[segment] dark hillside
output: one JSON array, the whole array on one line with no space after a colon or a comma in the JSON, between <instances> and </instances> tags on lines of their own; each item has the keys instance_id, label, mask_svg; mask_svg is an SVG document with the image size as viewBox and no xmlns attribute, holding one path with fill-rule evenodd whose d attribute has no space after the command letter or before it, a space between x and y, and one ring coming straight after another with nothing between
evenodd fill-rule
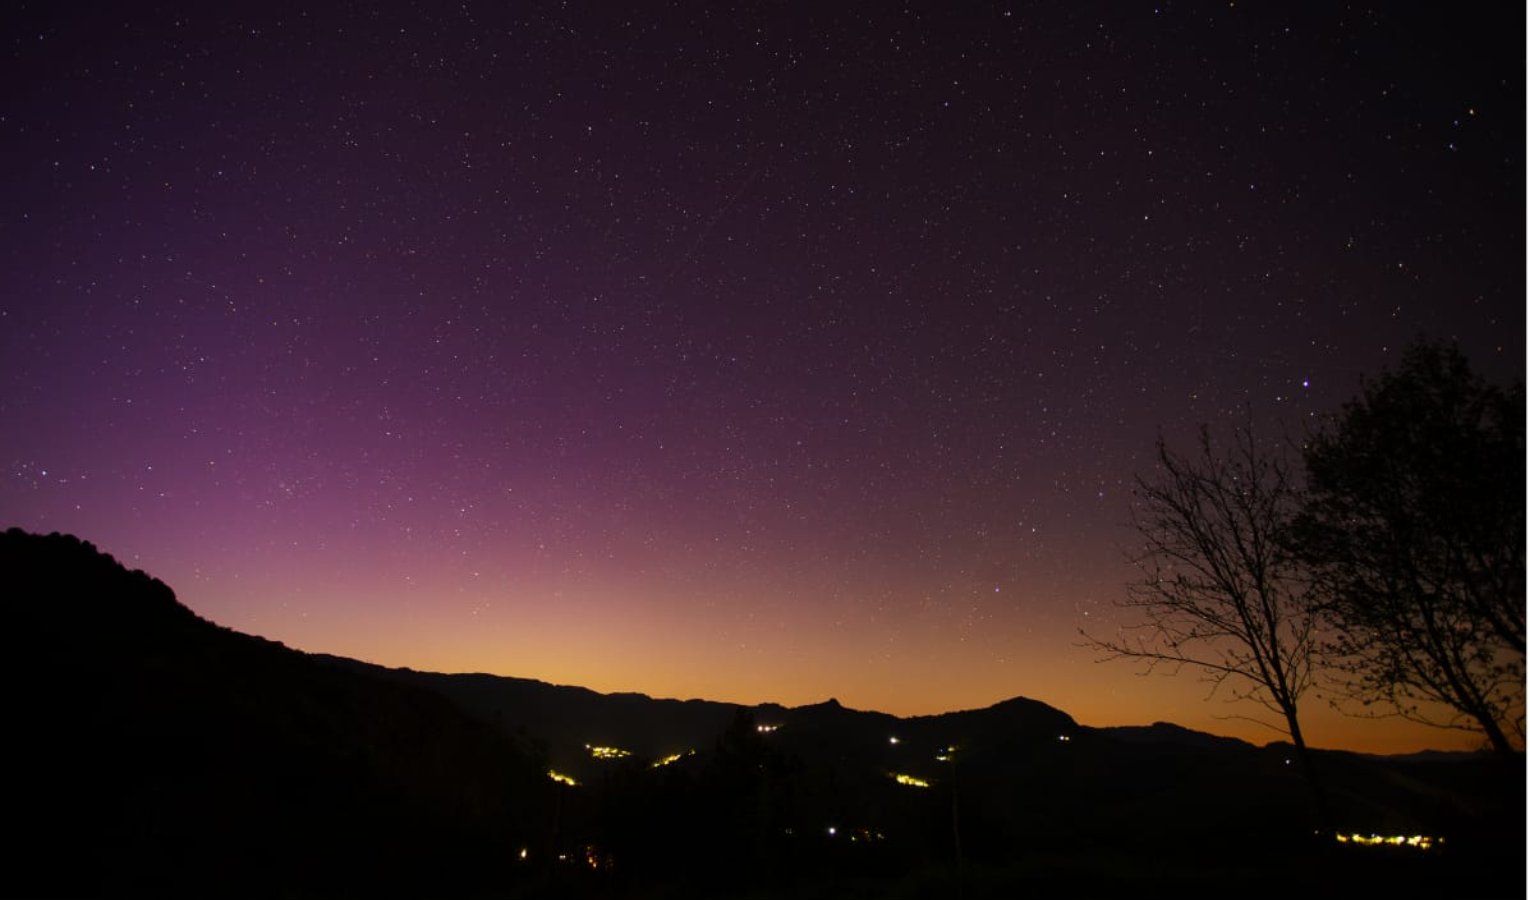
<instances>
[{"instance_id":1,"label":"dark hillside","mask_svg":"<svg viewBox=\"0 0 1530 900\"><path fill-rule=\"evenodd\" d=\"M4 854L0 895L397 896L840 896L842 886L857 896L1198 895L1237 885L1240 896L1336 895L1366 891L1445 896L1524 896L1523 776L1474 754L1392 759L1325 751L1317 754L1341 828L1349 833L1445 837L1433 850L1337 843L1332 833L1315 833L1308 794L1286 745L1255 746L1167 725L1093 730L1048 705L1019 697L983 709L909 718L847 708L833 700L797 708L651 699L486 675L439 675L304 654L200 620L165 585L71 537L0 534L0 571L9 647L3 667L8 719L2 798L14 828ZM578 782L554 783L549 767Z\"/></svg>"},{"instance_id":2,"label":"dark hillside","mask_svg":"<svg viewBox=\"0 0 1530 900\"><path fill-rule=\"evenodd\" d=\"M546 783L537 767L501 735L429 692L322 665L283 646L214 626L185 609L167 586L70 536L35 536L14 529L0 536L0 570L9 647L2 663L11 733L5 744L5 809L13 826L2 885L6 894L180 893L241 894L459 893L504 883L510 847L522 845L545 820Z\"/></svg>"}]
</instances>

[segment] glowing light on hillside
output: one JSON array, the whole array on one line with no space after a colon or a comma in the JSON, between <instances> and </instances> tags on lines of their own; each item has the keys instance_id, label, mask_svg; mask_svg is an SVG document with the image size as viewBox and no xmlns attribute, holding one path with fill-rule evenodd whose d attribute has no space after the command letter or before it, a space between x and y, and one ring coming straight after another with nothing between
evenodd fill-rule
<instances>
[{"instance_id":1,"label":"glowing light on hillside","mask_svg":"<svg viewBox=\"0 0 1530 900\"><path fill-rule=\"evenodd\" d=\"M586 744L586 748L594 758L605 760L622 758L631 756L631 752L621 748L606 746L593 746Z\"/></svg>"},{"instance_id":2,"label":"glowing light on hillside","mask_svg":"<svg viewBox=\"0 0 1530 900\"><path fill-rule=\"evenodd\" d=\"M694 755L696 750L692 749L682 753L677 753L666 756L652 762L652 768L660 768L674 763L687 756Z\"/></svg>"},{"instance_id":3,"label":"glowing light on hillside","mask_svg":"<svg viewBox=\"0 0 1530 900\"><path fill-rule=\"evenodd\" d=\"M1443 844L1445 839L1422 835L1405 836L1401 835L1383 836L1374 834L1364 835L1357 833L1346 834L1339 833L1334 836L1339 843L1366 846L1405 846L1423 850L1429 849L1437 844Z\"/></svg>"},{"instance_id":4,"label":"glowing light on hillside","mask_svg":"<svg viewBox=\"0 0 1530 900\"><path fill-rule=\"evenodd\" d=\"M897 773L893 773L892 777L898 784L915 787L924 788L930 787L930 782L912 775Z\"/></svg>"},{"instance_id":5,"label":"glowing light on hillside","mask_svg":"<svg viewBox=\"0 0 1530 900\"><path fill-rule=\"evenodd\" d=\"M1058 741L1066 743L1071 741L1071 736L1064 734L1058 736Z\"/></svg>"},{"instance_id":6,"label":"glowing light on hillside","mask_svg":"<svg viewBox=\"0 0 1530 900\"><path fill-rule=\"evenodd\" d=\"M551 780L569 786L577 786L578 782L571 776L550 769L547 774Z\"/></svg>"},{"instance_id":7,"label":"glowing light on hillside","mask_svg":"<svg viewBox=\"0 0 1530 900\"><path fill-rule=\"evenodd\" d=\"M889 744L893 745L897 745L900 743L900 739L895 736L889 736Z\"/></svg>"},{"instance_id":8,"label":"glowing light on hillside","mask_svg":"<svg viewBox=\"0 0 1530 900\"><path fill-rule=\"evenodd\" d=\"M781 727L780 724L758 724L755 730L759 733L772 733L776 731Z\"/></svg>"}]
</instances>

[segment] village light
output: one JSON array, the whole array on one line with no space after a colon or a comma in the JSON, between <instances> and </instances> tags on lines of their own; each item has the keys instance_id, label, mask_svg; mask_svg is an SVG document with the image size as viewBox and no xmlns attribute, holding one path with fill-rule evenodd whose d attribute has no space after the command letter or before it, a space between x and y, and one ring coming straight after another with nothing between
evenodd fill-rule
<instances>
[{"instance_id":1,"label":"village light","mask_svg":"<svg viewBox=\"0 0 1530 900\"><path fill-rule=\"evenodd\" d=\"M1430 849L1437 843L1443 843L1443 839L1424 835L1416 835L1408 836L1400 835L1384 836L1375 834L1365 835L1358 833L1336 833L1335 837L1338 843L1365 846L1407 846L1422 850Z\"/></svg>"},{"instance_id":2,"label":"village light","mask_svg":"<svg viewBox=\"0 0 1530 900\"><path fill-rule=\"evenodd\" d=\"M695 750L691 749L683 753L674 753L659 759L652 763L652 768L660 768L674 763L686 756L695 754Z\"/></svg>"}]
</instances>

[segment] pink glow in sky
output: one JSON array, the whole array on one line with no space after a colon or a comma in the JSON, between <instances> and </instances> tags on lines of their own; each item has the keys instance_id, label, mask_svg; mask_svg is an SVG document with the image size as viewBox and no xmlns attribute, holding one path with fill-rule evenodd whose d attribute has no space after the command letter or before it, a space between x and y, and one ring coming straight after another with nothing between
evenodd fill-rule
<instances>
[{"instance_id":1,"label":"pink glow in sky","mask_svg":"<svg viewBox=\"0 0 1530 900\"><path fill-rule=\"evenodd\" d=\"M1077 646L1079 629L1117 628L1133 474L1147 471L1159 430L1173 441L1251 409L1272 440L1320 421L1419 335L1455 340L1489 378L1524 378L1524 100L1522 22L1461 23L1407 10L1109 4L923 13L882 4L577 10L555 4L380 4L354 14L271 4L77 15L45 5L13 12L0 126L7 136L0 305L0 524L72 532L169 583L187 605L216 622L311 650L442 671L476 670L665 696L846 705L905 714L973 707L1024 694L1096 725L1164 721L1266 740L1189 677L1141 679ZM1314 701L1308 731L1314 745L1386 750L1470 744L1470 736L1339 718Z\"/></svg>"}]
</instances>

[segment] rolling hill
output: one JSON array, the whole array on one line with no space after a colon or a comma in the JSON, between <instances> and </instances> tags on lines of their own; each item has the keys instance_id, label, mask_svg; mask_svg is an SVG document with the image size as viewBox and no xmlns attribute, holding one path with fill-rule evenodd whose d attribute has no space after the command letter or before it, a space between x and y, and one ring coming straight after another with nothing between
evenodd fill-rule
<instances>
[{"instance_id":1,"label":"rolling hill","mask_svg":"<svg viewBox=\"0 0 1530 900\"><path fill-rule=\"evenodd\" d=\"M1340 831L1449 837L1449 852L1382 857L1339 847L1319 824L1287 746L1258 746L1167 725L1090 729L1047 705L1019 697L983 709L907 718L845 708L834 700L798 707L652 699L491 675L426 673L301 652L208 623L180 604L167 586L72 537L11 530L0 536L8 647L3 664L12 737L5 742L5 808L22 828L7 850L2 895L144 894L546 896L640 893L656 886L704 896L864 879L887 881L976 867L994 874L996 897L1024 889L1103 893L1210 889L1219 879L1279 871L1242 893L1409 887L1490 896L1523 892L1523 779L1489 759L1467 754L1390 760L1337 752L1318 753Z\"/></svg>"}]
</instances>

